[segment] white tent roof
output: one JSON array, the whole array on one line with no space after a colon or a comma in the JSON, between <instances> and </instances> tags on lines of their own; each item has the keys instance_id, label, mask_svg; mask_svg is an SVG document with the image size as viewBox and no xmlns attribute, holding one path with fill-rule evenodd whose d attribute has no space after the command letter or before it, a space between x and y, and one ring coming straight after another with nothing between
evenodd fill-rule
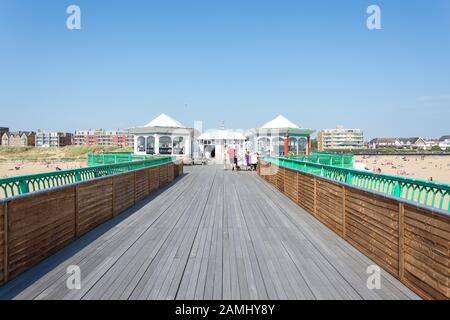
<instances>
[{"instance_id":1,"label":"white tent roof","mask_svg":"<svg viewBox=\"0 0 450 320\"><path fill-rule=\"evenodd\" d=\"M295 124L283 116L281 115L280 115L268 122L261 127L263 129L270 129L289 128L299 128L299 126Z\"/></svg>"},{"instance_id":2,"label":"white tent roof","mask_svg":"<svg viewBox=\"0 0 450 320\"><path fill-rule=\"evenodd\" d=\"M246 138L242 133L230 130L216 129L212 129L200 135L197 139L198 140L246 140Z\"/></svg>"},{"instance_id":3,"label":"white tent roof","mask_svg":"<svg viewBox=\"0 0 450 320\"><path fill-rule=\"evenodd\" d=\"M163 113L157 117L147 124L146 127L162 127L181 128L185 128L181 123L169 116Z\"/></svg>"}]
</instances>

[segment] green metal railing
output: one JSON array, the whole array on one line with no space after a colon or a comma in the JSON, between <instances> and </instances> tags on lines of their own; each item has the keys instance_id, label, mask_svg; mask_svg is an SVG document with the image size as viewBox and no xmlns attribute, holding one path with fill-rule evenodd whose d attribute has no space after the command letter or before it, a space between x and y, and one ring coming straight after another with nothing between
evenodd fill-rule
<instances>
[{"instance_id":1,"label":"green metal railing","mask_svg":"<svg viewBox=\"0 0 450 320\"><path fill-rule=\"evenodd\" d=\"M440 184L423 180L407 178L384 174L378 174L371 172L320 164L288 158L277 158L265 157L263 160L280 166L320 176L361 188L382 193L432 207L450 211L450 184Z\"/></svg>"},{"instance_id":2,"label":"green metal railing","mask_svg":"<svg viewBox=\"0 0 450 320\"><path fill-rule=\"evenodd\" d=\"M286 158L301 161L308 162L325 165L333 166L337 166L347 168L353 168L354 160L354 156L352 155L324 154L326 153L314 153L310 155L298 156L289 156Z\"/></svg>"},{"instance_id":3,"label":"green metal railing","mask_svg":"<svg viewBox=\"0 0 450 320\"><path fill-rule=\"evenodd\" d=\"M114 164L127 162L147 160L154 158L153 156L139 155L135 155L132 153L114 153L96 154L88 153L88 166L92 166L110 164Z\"/></svg>"},{"instance_id":4,"label":"green metal railing","mask_svg":"<svg viewBox=\"0 0 450 320\"><path fill-rule=\"evenodd\" d=\"M0 179L0 199L19 195L46 189L65 185L78 182L86 181L100 177L108 176L116 174L159 165L172 162L176 159L172 157L168 156L166 157L159 157L147 160L135 161L112 164L98 165L84 168L60 171L56 171L38 174L11 177Z\"/></svg>"}]
</instances>

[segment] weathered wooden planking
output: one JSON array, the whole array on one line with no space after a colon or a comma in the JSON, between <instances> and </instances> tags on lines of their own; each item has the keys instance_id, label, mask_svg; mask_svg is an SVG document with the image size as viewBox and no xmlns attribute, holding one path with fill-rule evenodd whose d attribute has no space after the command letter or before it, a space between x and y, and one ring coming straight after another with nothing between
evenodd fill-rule
<instances>
[{"instance_id":1,"label":"weathered wooden planking","mask_svg":"<svg viewBox=\"0 0 450 320\"><path fill-rule=\"evenodd\" d=\"M66 187L61 189L53 190L21 198L14 199L8 202L8 279L11 279L60 249L75 239L75 187Z\"/></svg>"},{"instance_id":2,"label":"weathered wooden planking","mask_svg":"<svg viewBox=\"0 0 450 320\"><path fill-rule=\"evenodd\" d=\"M143 169L135 172L135 195L136 201L142 200L144 198L150 193L149 178L149 173L148 169Z\"/></svg>"},{"instance_id":3,"label":"weathered wooden planking","mask_svg":"<svg viewBox=\"0 0 450 320\"><path fill-rule=\"evenodd\" d=\"M292 170L290 169L286 169L285 172L285 177L284 186L285 194L292 200L297 203L298 201L298 188L297 175L297 171Z\"/></svg>"},{"instance_id":4,"label":"weathered wooden planking","mask_svg":"<svg viewBox=\"0 0 450 320\"><path fill-rule=\"evenodd\" d=\"M160 166L159 167L159 186L161 187L165 186L168 182L168 165L162 165Z\"/></svg>"},{"instance_id":5,"label":"weathered wooden planking","mask_svg":"<svg viewBox=\"0 0 450 320\"><path fill-rule=\"evenodd\" d=\"M0 203L0 284L1 284L6 280L5 267L5 261L6 263L5 255L6 251L5 242L6 231L5 224L6 204L4 203Z\"/></svg>"},{"instance_id":6,"label":"weathered wooden planking","mask_svg":"<svg viewBox=\"0 0 450 320\"><path fill-rule=\"evenodd\" d=\"M314 181L314 176L304 174L299 172L297 177L298 187L298 204L304 209L311 214L314 214L314 188L315 190Z\"/></svg>"},{"instance_id":7,"label":"weathered wooden planking","mask_svg":"<svg viewBox=\"0 0 450 320\"><path fill-rule=\"evenodd\" d=\"M100 224L113 217L113 178L103 179L84 183L77 186L77 228L78 232L77 236L80 236L91 230Z\"/></svg>"},{"instance_id":8,"label":"weathered wooden planking","mask_svg":"<svg viewBox=\"0 0 450 320\"><path fill-rule=\"evenodd\" d=\"M344 203L343 198L343 187L329 182L321 179L317 179L316 184L316 195L317 199L316 208L316 215L318 219L328 227L339 235L343 236L343 219L344 221L343 212L343 207Z\"/></svg>"},{"instance_id":9,"label":"weathered wooden planking","mask_svg":"<svg viewBox=\"0 0 450 320\"><path fill-rule=\"evenodd\" d=\"M126 173L113 177L114 181L113 186L114 205L113 210L115 216L130 207L134 205L135 201L135 178L134 173Z\"/></svg>"},{"instance_id":10,"label":"weathered wooden planking","mask_svg":"<svg viewBox=\"0 0 450 320\"><path fill-rule=\"evenodd\" d=\"M405 205L404 238L404 276L406 281L418 291L427 298L434 299L450 299L450 218L437 215L426 210L417 208L409 205Z\"/></svg>"},{"instance_id":11,"label":"weathered wooden planking","mask_svg":"<svg viewBox=\"0 0 450 320\"><path fill-rule=\"evenodd\" d=\"M154 192L155 190L159 189L159 168L157 167L152 168L148 169L149 187L150 192Z\"/></svg>"},{"instance_id":12,"label":"weathered wooden planking","mask_svg":"<svg viewBox=\"0 0 450 320\"><path fill-rule=\"evenodd\" d=\"M175 164L171 163L167 165L167 180L169 183L173 181L174 179L174 168Z\"/></svg>"}]
</instances>

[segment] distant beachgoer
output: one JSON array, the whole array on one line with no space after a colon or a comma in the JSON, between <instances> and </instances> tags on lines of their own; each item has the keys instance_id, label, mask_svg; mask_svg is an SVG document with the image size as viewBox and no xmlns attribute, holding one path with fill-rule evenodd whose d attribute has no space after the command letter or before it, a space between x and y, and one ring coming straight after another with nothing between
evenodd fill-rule
<instances>
[{"instance_id":1,"label":"distant beachgoer","mask_svg":"<svg viewBox=\"0 0 450 320\"><path fill-rule=\"evenodd\" d=\"M245 158L245 165L247 169L247 170L251 169L251 164L249 151L246 151Z\"/></svg>"},{"instance_id":2,"label":"distant beachgoer","mask_svg":"<svg viewBox=\"0 0 450 320\"><path fill-rule=\"evenodd\" d=\"M258 157L258 153L254 153L256 152L252 153L250 159L251 165L253 170L256 171L257 169Z\"/></svg>"},{"instance_id":3,"label":"distant beachgoer","mask_svg":"<svg viewBox=\"0 0 450 320\"><path fill-rule=\"evenodd\" d=\"M236 154L236 152L234 148L229 148L227 152L230 163L232 167L232 170L234 170L234 161Z\"/></svg>"}]
</instances>

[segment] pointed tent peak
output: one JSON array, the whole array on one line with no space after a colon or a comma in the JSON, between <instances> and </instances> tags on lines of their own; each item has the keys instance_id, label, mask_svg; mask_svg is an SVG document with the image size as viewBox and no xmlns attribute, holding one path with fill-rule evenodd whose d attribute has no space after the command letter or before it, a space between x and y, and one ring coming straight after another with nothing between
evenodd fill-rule
<instances>
[{"instance_id":1,"label":"pointed tent peak","mask_svg":"<svg viewBox=\"0 0 450 320\"><path fill-rule=\"evenodd\" d=\"M287 128L299 128L299 126L295 124L286 118L282 115L280 115L268 122L261 127L263 129L268 129Z\"/></svg>"},{"instance_id":2,"label":"pointed tent peak","mask_svg":"<svg viewBox=\"0 0 450 320\"><path fill-rule=\"evenodd\" d=\"M164 127L181 128L185 128L180 122L167 115L163 113L157 117L147 124L146 127Z\"/></svg>"}]
</instances>

